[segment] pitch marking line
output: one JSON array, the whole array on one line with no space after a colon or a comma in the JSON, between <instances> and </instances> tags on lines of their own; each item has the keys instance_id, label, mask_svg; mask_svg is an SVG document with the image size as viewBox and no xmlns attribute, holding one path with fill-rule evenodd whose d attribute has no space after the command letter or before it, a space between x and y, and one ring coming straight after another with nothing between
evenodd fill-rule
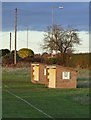
<instances>
[{"instance_id":1,"label":"pitch marking line","mask_svg":"<svg viewBox=\"0 0 91 120\"><path fill-rule=\"evenodd\" d=\"M8 90L5 91L12 95L24 102L33 108L45 115L49 118L52 118L53 120L53 117L44 112L38 108L34 106L34 105L27 101L16 95Z\"/></svg>"}]
</instances>

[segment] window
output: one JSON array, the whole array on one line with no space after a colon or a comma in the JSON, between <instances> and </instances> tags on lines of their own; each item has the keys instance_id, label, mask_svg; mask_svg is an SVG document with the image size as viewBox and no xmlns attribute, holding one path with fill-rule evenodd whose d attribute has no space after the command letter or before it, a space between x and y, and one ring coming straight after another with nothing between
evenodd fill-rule
<instances>
[{"instance_id":1,"label":"window","mask_svg":"<svg viewBox=\"0 0 91 120\"><path fill-rule=\"evenodd\" d=\"M62 79L70 79L70 72L62 72Z\"/></svg>"}]
</instances>

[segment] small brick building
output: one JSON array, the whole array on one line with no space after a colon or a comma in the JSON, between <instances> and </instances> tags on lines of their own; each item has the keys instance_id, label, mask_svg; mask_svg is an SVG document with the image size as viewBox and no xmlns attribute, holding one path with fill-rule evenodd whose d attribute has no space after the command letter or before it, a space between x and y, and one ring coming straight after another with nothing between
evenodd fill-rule
<instances>
[{"instance_id":1,"label":"small brick building","mask_svg":"<svg viewBox=\"0 0 91 120\"><path fill-rule=\"evenodd\" d=\"M76 77L77 79L77 74L75 70L71 68L61 66L57 65L50 65L52 66L47 66L46 69L46 74L47 72L46 77L46 86L50 88L76 88L77 82Z\"/></svg>"},{"instance_id":2,"label":"small brick building","mask_svg":"<svg viewBox=\"0 0 91 120\"><path fill-rule=\"evenodd\" d=\"M45 84L46 87L51 88L76 88L77 82L77 74L75 70L73 68L65 67L57 65L48 65L36 63L32 63L34 64L31 64L31 80L34 84L35 83Z\"/></svg>"},{"instance_id":3,"label":"small brick building","mask_svg":"<svg viewBox=\"0 0 91 120\"><path fill-rule=\"evenodd\" d=\"M45 84L46 76L45 75L46 69L46 65L44 64L36 63L32 63L31 66L31 81L34 83Z\"/></svg>"}]
</instances>

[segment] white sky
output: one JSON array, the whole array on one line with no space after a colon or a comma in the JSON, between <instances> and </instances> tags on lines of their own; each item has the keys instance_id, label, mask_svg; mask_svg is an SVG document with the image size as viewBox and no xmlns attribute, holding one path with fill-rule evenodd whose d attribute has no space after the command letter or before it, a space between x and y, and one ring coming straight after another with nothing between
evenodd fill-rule
<instances>
[{"instance_id":1,"label":"white sky","mask_svg":"<svg viewBox=\"0 0 91 120\"><path fill-rule=\"evenodd\" d=\"M44 51L40 48L42 47L39 45L43 43L44 33L45 32L35 31L28 31L28 42L29 40L28 45L30 47L27 47L31 49L35 52L33 53L41 53ZM88 32L82 31L80 32L79 33L79 37L81 40L81 45L79 46L75 46L76 50L75 52L78 53L89 52L89 36ZM27 31L19 31L17 34L17 50L21 49L22 48L26 48L27 46ZM10 37L10 32L2 32L2 41L1 43L3 44L0 44L0 49L4 48L8 48L8 50L10 45L9 43L10 39L9 35ZM12 31L12 50L14 50L14 34Z\"/></svg>"}]
</instances>

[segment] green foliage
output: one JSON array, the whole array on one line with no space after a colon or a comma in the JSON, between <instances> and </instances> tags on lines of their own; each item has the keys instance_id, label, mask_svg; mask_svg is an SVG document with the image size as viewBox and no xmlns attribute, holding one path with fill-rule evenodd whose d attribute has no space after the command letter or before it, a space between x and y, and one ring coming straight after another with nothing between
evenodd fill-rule
<instances>
[{"instance_id":1,"label":"green foliage","mask_svg":"<svg viewBox=\"0 0 91 120\"><path fill-rule=\"evenodd\" d=\"M85 68L91 67L89 65L91 65L91 64L89 64L90 62L89 58L91 57L91 52L90 54L88 53L82 53L78 54L72 54L70 61L69 65L70 63L70 66L76 67Z\"/></svg>"},{"instance_id":2,"label":"green foliage","mask_svg":"<svg viewBox=\"0 0 91 120\"><path fill-rule=\"evenodd\" d=\"M1 49L0 52L0 57L3 56L4 56L10 53L10 50L6 49Z\"/></svg>"},{"instance_id":3,"label":"green foliage","mask_svg":"<svg viewBox=\"0 0 91 120\"><path fill-rule=\"evenodd\" d=\"M41 59L43 59L43 63L50 64L55 64L69 67L82 68L91 68L91 59L90 61L91 57L91 53L86 53L72 54L65 54L65 57L64 54L61 53L60 55L60 53L53 56L53 57L49 54L43 54Z\"/></svg>"},{"instance_id":4,"label":"green foliage","mask_svg":"<svg viewBox=\"0 0 91 120\"><path fill-rule=\"evenodd\" d=\"M9 65L14 63L14 53L12 52L2 57L2 65L4 66L5 65ZM16 56L17 62L20 58L17 53Z\"/></svg>"},{"instance_id":5,"label":"green foliage","mask_svg":"<svg viewBox=\"0 0 91 120\"><path fill-rule=\"evenodd\" d=\"M2 57L2 50L0 50L0 57Z\"/></svg>"},{"instance_id":6,"label":"green foliage","mask_svg":"<svg viewBox=\"0 0 91 120\"><path fill-rule=\"evenodd\" d=\"M31 49L23 48L21 49L16 53L18 54L20 58L26 58L30 56L32 56L30 57L34 56L34 53Z\"/></svg>"},{"instance_id":7,"label":"green foliage","mask_svg":"<svg viewBox=\"0 0 91 120\"><path fill-rule=\"evenodd\" d=\"M53 57L54 58L50 57L48 60L49 64L56 64L57 62L57 58Z\"/></svg>"},{"instance_id":8,"label":"green foliage","mask_svg":"<svg viewBox=\"0 0 91 120\"><path fill-rule=\"evenodd\" d=\"M43 62L43 59L41 55L39 54L35 54L34 57L33 62L41 62L39 63Z\"/></svg>"}]
</instances>

